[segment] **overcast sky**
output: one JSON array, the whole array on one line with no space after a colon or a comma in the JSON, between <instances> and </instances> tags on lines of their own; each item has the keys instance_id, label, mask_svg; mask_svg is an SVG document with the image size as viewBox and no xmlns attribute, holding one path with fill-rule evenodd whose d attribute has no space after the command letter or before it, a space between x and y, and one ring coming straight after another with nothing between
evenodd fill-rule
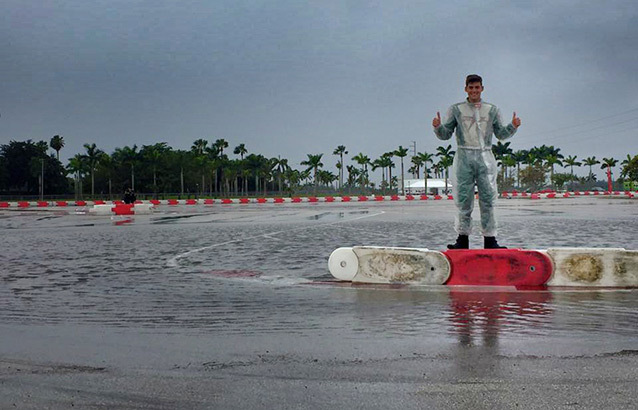
<instances>
[{"instance_id":1,"label":"overcast sky","mask_svg":"<svg viewBox=\"0 0 638 410\"><path fill-rule=\"evenodd\" d=\"M63 161L84 150L83 143L93 143L110 154L117 147L165 142L177 149L189 149L195 139L227 139L231 149L243 142L249 151L270 157L281 155L295 167L310 154L323 153L325 168L333 170L337 158L331 154L338 145L346 145L350 158L361 151L373 159L401 145L432 153L442 142L436 139L431 128L432 116L464 98L464 77L473 72L484 77L484 100L497 104L508 122L515 110L523 126L511 140L513 150L526 149L544 144L557 146L566 155L624 158L638 154L638 9L636 1L351 1L249 0L175 1L93 0L63 1L3 0L0 16L0 145L13 140L48 140L55 134L63 135L66 145L60 154Z\"/></svg>"}]
</instances>

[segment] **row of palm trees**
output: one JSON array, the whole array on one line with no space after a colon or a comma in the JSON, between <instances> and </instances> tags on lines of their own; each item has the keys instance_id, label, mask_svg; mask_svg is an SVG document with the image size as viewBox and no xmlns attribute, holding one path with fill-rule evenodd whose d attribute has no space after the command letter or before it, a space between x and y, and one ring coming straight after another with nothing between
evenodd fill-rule
<instances>
[{"instance_id":1,"label":"row of palm trees","mask_svg":"<svg viewBox=\"0 0 638 410\"><path fill-rule=\"evenodd\" d=\"M493 151L501 169L500 181L506 181L509 177L510 181L515 181L518 187L522 187L521 178L522 173L520 167L523 163L530 168L539 167L549 172L549 181L552 186L562 185L566 182L571 182L573 188L573 182L580 180L574 174L574 167L589 166L588 176L581 180L592 183L596 180L592 167L601 163L601 169L607 169L613 174L612 169L617 166L619 161L612 157L606 157L599 161L595 156L585 157L581 162L575 155L564 156L559 148L544 145L527 150L513 151L510 147L510 142L498 142L493 146ZM633 156L629 155L620 164L624 167L621 171L621 177L626 177L629 164ZM569 168L570 172L559 177L555 173L555 165ZM516 168L516 179L511 175ZM508 175L508 170L512 171Z\"/></svg>"},{"instance_id":2,"label":"row of palm trees","mask_svg":"<svg viewBox=\"0 0 638 410\"><path fill-rule=\"evenodd\" d=\"M401 146L374 159L360 152L352 157L353 164L345 166L345 159L349 152L344 145L337 146L331 154L337 156L337 174L324 169L323 154L307 154L307 158L300 162L301 170L293 169L285 157L268 158L258 154L249 154L245 143L238 144L232 151L238 158L231 159L228 155L229 142L220 138L210 144L206 139L196 139L189 150L174 150L165 143L142 146L140 150L136 145L117 148L109 155L93 144L84 144L85 152L72 157L66 168L73 177L76 192L83 192L82 183L90 180L91 194L95 195L96 177L104 193L106 185L110 196L115 183L118 192L126 186L146 192L176 192L179 185L179 192L219 195L258 193L270 190L292 193L308 185L316 192L321 188L335 189L340 192L356 190L360 192L404 192L406 159L410 149ZM526 150L512 151L509 142L499 142L492 147L500 168L499 183L502 189L513 187L524 188L531 185L558 184L554 166L570 167L569 180L575 182L574 167L589 166L588 181L595 181L591 167L602 163L602 168L614 168L619 162L613 158L603 158L602 162L593 157L586 158L581 162L574 156L563 157L560 148L544 145ZM444 178L447 192L449 172L455 152L449 145L437 147L435 153L417 152L410 158L407 171L415 178L423 178L427 186L427 177ZM56 134L50 141L50 147L55 150L57 158L64 145L64 138ZM370 181L370 171L381 170L381 181L378 185ZM399 175L393 175L396 157L400 165ZM629 154L623 165L631 160Z\"/></svg>"}]
</instances>

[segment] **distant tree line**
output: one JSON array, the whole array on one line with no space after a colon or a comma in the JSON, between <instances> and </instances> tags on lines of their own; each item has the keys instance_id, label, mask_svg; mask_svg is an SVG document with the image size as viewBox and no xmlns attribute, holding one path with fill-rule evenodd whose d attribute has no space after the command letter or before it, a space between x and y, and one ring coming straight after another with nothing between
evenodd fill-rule
<instances>
[{"instance_id":1,"label":"distant tree line","mask_svg":"<svg viewBox=\"0 0 638 410\"><path fill-rule=\"evenodd\" d=\"M163 142L140 147L136 145L117 148L109 154L98 148L96 144L84 144L84 152L72 156L64 166L59 159L59 154L65 145L63 136L56 135L48 141L12 141L0 146L0 196L32 196L39 195L82 198L118 198L126 188L155 197L162 195L195 196L225 196L264 195L268 192L280 195L291 195L301 192L337 192L346 194L400 193L404 191L406 170L414 178L441 178L447 182L454 155L451 145L438 147L434 153L417 152L408 159L409 150L401 146L374 159L361 152L351 157L352 164L345 166L345 158L349 153L344 145L338 145L331 154L337 156L336 172L324 169L323 154L308 154L300 169L294 169L284 157L268 158L260 154L250 153L244 143L236 145L229 157L229 143L222 138L210 143L204 139L196 139L189 150L176 150ZM521 189L535 191L549 186L558 189L572 189L593 184L597 181L591 167L598 165L603 169L616 167L619 160L604 157L601 162L594 156L579 160L574 156L563 157L559 148L544 145L527 150L513 151L508 143L499 142L492 147L500 169L498 178L499 190ZM628 155L621 163L620 182L627 180L638 181L638 156ZM584 177L574 176L574 167L589 166L589 174ZM381 182L371 182L370 172L381 170ZM556 172L555 166L567 168L569 172ZM400 169L392 174L398 163ZM50 155L49 148L56 152Z\"/></svg>"}]
</instances>

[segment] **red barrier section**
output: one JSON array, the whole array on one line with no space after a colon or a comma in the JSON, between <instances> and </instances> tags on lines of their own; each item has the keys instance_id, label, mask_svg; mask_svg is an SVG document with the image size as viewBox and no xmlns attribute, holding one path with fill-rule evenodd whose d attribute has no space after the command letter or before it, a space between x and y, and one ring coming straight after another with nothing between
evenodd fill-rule
<instances>
[{"instance_id":1,"label":"red barrier section","mask_svg":"<svg viewBox=\"0 0 638 410\"><path fill-rule=\"evenodd\" d=\"M206 198L208 199L204 199L204 204L206 205L210 205L214 204L214 200L210 198Z\"/></svg>"},{"instance_id":2,"label":"red barrier section","mask_svg":"<svg viewBox=\"0 0 638 410\"><path fill-rule=\"evenodd\" d=\"M522 193L521 194L522 197L527 197L528 195L528 193L526 192L524 192Z\"/></svg>"},{"instance_id":3,"label":"red barrier section","mask_svg":"<svg viewBox=\"0 0 638 410\"><path fill-rule=\"evenodd\" d=\"M547 193L547 198L555 198L556 196L556 194L554 193L549 193L548 195Z\"/></svg>"},{"instance_id":4,"label":"red barrier section","mask_svg":"<svg viewBox=\"0 0 638 410\"><path fill-rule=\"evenodd\" d=\"M175 199L169 199L168 202L168 204L174 206L179 204L179 201Z\"/></svg>"},{"instance_id":5,"label":"red barrier section","mask_svg":"<svg viewBox=\"0 0 638 410\"><path fill-rule=\"evenodd\" d=\"M410 195L406 195L405 198L405 200L409 200L408 201L416 199L413 197L415 196Z\"/></svg>"},{"instance_id":6,"label":"red barrier section","mask_svg":"<svg viewBox=\"0 0 638 410\"><path fill-rule=\"evenodd\" d=\"M20 208L24 208L29 207L29 203L24 201L20 201L19 203L18 201L18 207Z\"/></svg>"},{"instance_id":7,"label":"red barrier section","mask_svg":"<svg viewBox=\"0 0 638 410\"><path fill-rule=\"evenodd\" d=\"M133 210L134 204L118 204L112 208L112 211L117 215L134 215L134 211Z\"/></svg>"},{"instance_id":8,"label":"red barrier section","mask_svg":"<svg viewBox=\"0 0 638 410\"><path fill-rule=\"evenodd\" d=\"M540 195L536 193L532 193L534 194L531 194L531 198L532 200L539 199L540 199Z\"/></svg>"},{"instance_id":9,"label":"red barrier section","mask_svg":"<svg viewBox=\"0 0 638 410\"><path fill-rule=\"evenodd\" d=\"M0 202L0 208L7 208L9 207L9 203L7 202Z\"/></svg>"},{"instance_id":10,"label":"red barrier section","mask_svg":"<svg viewBox=\"0 0 638 410\"><path fill-rule=\"evenodd\" d=\"M197 200L195 199L186 199L185 204L188 205L195 205L197 204Z\"/></svg>"},{"instance_id":11,"label":"red barrier section","mask_svg":"<svg viewBox=\"0 0 638 410\"><path fill-rule=\"evenodd\" d=\"M571 195L567 192L563 194L564 199L565 198L569 198L570 196Z\"/></svg>"},{"instance_id":12,"label":"red barrier section","mask_svg":"<svg viewBox=\"0 0 638 410\"><path fill-rule=\"evenodd\" d=\"M94 205L104 205L105 203L105 201L101 200L95 200L94 203Z\"/></svg>"},{"instance_id":13,"label":"red barrier section","mask_svg":"<svg viewBox=\"0 0 638 410\"><path fill-rule=\"evenodd\" d=\"M392 195L391 197L391 201L397 201L399 200L399 196L397 195Z\"/></svg>"},{"instance_id":14,"label":"red barrier section","mask_svg":"<svg viewBox=\"0 0 638 410\"><path fill-rule=\"evenodd\" d=\"M351 197L349 196L342 196L341 201L344 202L349 202L351 201Z\"/></svg>"},{"instance_id":15,"label":"red barrier section","mask_svg":"<svg viewBox=\"0 0 638 410\"><path fill-rule=\"evenodd\" d=\"M434 198L434 200L441 200L442 198L442 196L438 195L437 194Z\"/></svg>"},{"instance_id":16,"label":"red barrier section","mask_svg":"<svg viewBox=\"0 0 638 410\"><path fill-rule=\"evenodd\" d=\"M327 196L326 198L325 196L325 202L334 202L335 200L335 198L331 196Z\"/></svg>"},{"instance_id":17,"label":"red barrier section","mask_svg":"<svg viewBox=\"0 0 638 410\"><path fill-rule=\"evenodd\" d=\"M49 203L45 201L38 201L37 204L38 207L48 207L49 205Z\"/></svg>"},{"instance_id":18,"label":"red barrier section","mask_svg":"<svg viewBox=\"0 0 638 410\"><path fill-rule=\"evenodd\" d=\"M75 205L78 206L85 206L87 205L86 201L80 200L76 201L75 200Z\"/></svg>"},{"instance_id":19,"label":"red barrier section","mask_svg":"<svg viewBox=\"0 0 638 410\"><path fill-rule=\"evenodd\" d=\"M258 203L262 204L267 202L267 199L265 198L257 198L257 203Z\"/></svg>"},{"instance_id":20,"label":"red barrier section","mask_svg":"<svg viewBox=\"0 0 638 410\"><path fill-rule=\"evenodd\" d=\"M153 200L148 201L152 204L156 206L161 204L161 202L160 201L156 199L151 199Z\"/></svg>"},{"instance_id":21,"label":"red barrier section","mask_svg":"<svg viewBox=\"0 0 638 410\"><path fill-rule=\"evenodd\" d=\"M302 202L302 199L299 197L293 197L292 200L293 203L298 203Z\"/></svg>"},{"instance_id":22,"label":"red barrier section","mask_svg":"<svg viewBox=\"0 0 638 410\"><path fill-rule=\"evenodd\" d=\"M124 204L125 203L121 200L115 200L114 199L113 204L118 205Z\"/></svg>"},{"instance_id":23,"label":"red barrier section","mask_svg":"<svg viewBox=\"0 0 638 410\"><path fill-rule=\"evenodd\" d=\"M248 198L240 198L239 201L241 204L248 204L250 201L250 199Z\"/></svg>"},{"instance_id":24,"label":"red barrier section","mask_svg":"<svg viewBox=\"0 0 638 410\"><path fill-rule=\"evenodd\" d=\"M274 198L274 203L284 203L284 198Z\"/></svg>"},{"instance_id":25,"label":"red barrier section","mask_svg":"<svg viewBox=\"0 0 638 410\"><path fill-rule=\"evenodd\" d=\"M384 197L382 196L375 196L374 199L374 201L383 201L384 199Z\"/></svg>"},{"instance_id":26,"label":"red barrier section","mask_svg":"<svg viewBox=\"0 0 638 410\"><path fill-rule=\"evenodd\" d=\"M451 273L446 285L453 285L513 286L542 286L551 278L553 266L549 257L539 251L515 249L476 249L474 250L449 250L444 252L451 265Z\"/></svg>"},{"instance_id":27,"label":"red barrier section","mask_svg":"<svg viewBox=\"0 0 638 410\"><path fill-rule=\"evenodd\" d=\"M57 201L56 204L56 206L60 207L64 207L68 206L68 203L65 201Z\"/></svg>"},{"instance_id":28,"label":"red barrier section","mask_svg":"<svg viewBox=\"0 0 638 410\"><path fill-rule=\"evenodd\" d=\"M365 196L358 196L358 201L361 202L367 201L369 199Z\"/></svg>"},{"instance_id":29,"label":"red barrier section","mask_svg":"<svg viewBox=\"0 0 638 410\"><path fill-rule=\"evenodd\" d=\"M231 204L233 203L231 199L226 198L221 200L222 204Z\"/></svg>"},{"instance_id":30,"label":"red barrier section","mask_svg":"<svg viewBox=\"0 0 638 410\"><path fill-rule=\"evenodd\" d=\"M452 195L447 195L447 199L449 200L453 200L454 199Z\"/></svg>"},{"instance_id":31,"label":"red barrier section","mask_svg":"<svg viewBox=\"0 0 638 410\"><path fill-rule=\"evenodd\" d=\"M422 200L427 200L429 199L428 196L429 195L421 195L420 198Z\"/></svg>"},{"instance_id":32,"label":"red barrier section","mask_svg":"<svg viewBox=\"0 0 638 410\"><path fill-rule=\"evenodd\" d=\"M318 198L316 197L309 197L308 200L308 202L318 202Z\"/></svg>"}]
</instances>

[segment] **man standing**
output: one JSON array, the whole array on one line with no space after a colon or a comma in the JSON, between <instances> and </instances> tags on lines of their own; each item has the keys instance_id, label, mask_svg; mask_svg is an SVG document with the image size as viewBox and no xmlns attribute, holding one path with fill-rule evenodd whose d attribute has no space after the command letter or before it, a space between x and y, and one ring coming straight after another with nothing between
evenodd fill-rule
<instances>
[{"instance_id":1,"label":"man standing","mask_svg":"<svg viewBox=\"0 0 638 410\"><path fill-rule=\"evenodd\" d=\"M497 244L496 237L497 226L493 208L498 195L496 182L497 164L491 149L493 135L502 140L509 138L515 133L521 122L514 111L512 122L506 126L502 124L500 112L495 105L481 101L481 94L484 89L481 76L472 73L466 77L465 90L468 96L466 101L451 105L443 122L439 112L432 122L436 136L442 140L449 140L456 129L457 150L453 162L453 176L452 180L454 200L458 210L455 226L458 236L455 244L448 245L448 249L468 249L471 229L471 217L474 201L474 186L478 188L482 233L484 237L484 249L506 248Z\"/></svg>"}]
</instances>

